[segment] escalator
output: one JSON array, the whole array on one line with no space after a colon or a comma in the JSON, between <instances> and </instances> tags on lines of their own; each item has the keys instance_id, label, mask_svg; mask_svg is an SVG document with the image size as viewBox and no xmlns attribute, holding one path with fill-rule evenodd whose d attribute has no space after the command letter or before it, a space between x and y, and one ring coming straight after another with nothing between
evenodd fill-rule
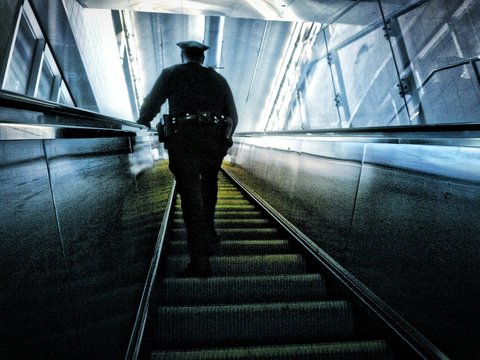
<instances>
[{"instance_id":1,"label":"escalator","mask_svg":"<svg viewBox=\"0 0 480 360\"><path fill-rule=\"evenodd\" d=\"M324 277L313 268L280 227L276 225L231 182L221 173L219 180L219 196L216 211L216 228L223 239L215 255L211 257L213 276L208 278L180 278L176 276L186 267L189 260L187 250L186 231L183 223L179 196L177 197L166 248L166 257L159 287L151 359L377 359L392 359L392 351L384 340L357 335L353 307L347 300L331 298Z\"/></svg>"}]
</instances>

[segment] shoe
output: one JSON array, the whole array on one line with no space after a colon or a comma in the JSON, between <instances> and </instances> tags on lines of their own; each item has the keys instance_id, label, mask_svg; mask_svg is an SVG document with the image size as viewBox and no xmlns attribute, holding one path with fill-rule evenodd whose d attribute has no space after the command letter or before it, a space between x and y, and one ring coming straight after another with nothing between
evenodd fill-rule
<instances>
[{"instance_id":1,"label":"shoe","mask_svg":"<svg viewBox=\"0 0 480 360\"><path fill-rule=\"evenodd\" d=\"M208 258L206 260L198 261L192 261L188 264L186 269L181 272L177 277L184 278L200 277L204 278L212 276L212 272Z\"/></svg>"}]
</instances>

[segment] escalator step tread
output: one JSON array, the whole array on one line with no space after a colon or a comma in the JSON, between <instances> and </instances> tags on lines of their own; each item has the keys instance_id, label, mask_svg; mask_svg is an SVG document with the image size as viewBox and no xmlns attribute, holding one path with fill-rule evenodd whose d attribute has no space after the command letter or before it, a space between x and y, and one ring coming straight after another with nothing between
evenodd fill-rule
<instances>
[{"instance_id":1,"label":"escalator step tread","mask_svg":"<svg viewBox=\"0 0 480 360\"><path fill-rule=\"evenodd\" d=\"M225 240L236 239L269 239L273 239L278 238L279 234L278 230L276 228L266 227L253 227L251 228L217 228L216 230L220 237ZM186 240L186 228L181 228L177 229L171 229L171 241L182 240Z\"/></svg>"},{"instance_id":2,"label":"escalator step tread","mask_svg":"<svg viewBox=\"0 0 480 360\"><path fill-rule=\"evenodd\" d=\"M251 203L247 200L243 198L239 199L226 199L218 198L217 202L217 206L228 205L236 206L239 205L251 205ZM182 203L180 199L177 199L176 203L175 204L176 206L181 204Z\"/></svg>"},{"instance_id":3,"label":"escalator step tread","mask_svg":"<svg viewBox=\"0 0 480 360\"><path fill-rule=\"evenodd\" d=\"M320 359L339 360L388 360L392 359L391 350L384 341L371 341L345 342L331 343L322 343L252 347L208 349L202 349L186 351L159 351L152 353L151 360L157 360L254 360L284 360L288 359L305 360L316 360Z\"/></svg>"},{"instance_id":4,"label":"escalator step tread","mask_svg":"<svg viewBox=\"0 0 480 360\"><path fill-rule=\"evenodd\" d=\"M217 246L216 255L221 256L244 255L288 254L292 252L291 246L287 240L259 240L256 239L252 240L231 240L223 241ZM187 241L172 241L169 246L170 247L169 252L172 255L186 255L188 252L188 245Z\"/></svg>"},{"instance_id":5,"label":"escalator step tread","mask_svg":"<svg viewBox=\"0 0 480 360\"><path fill-rule=\"evenodd\" d=\"M325 298L326 294L325 282L319 274L304 274L300 275L259 276L241 277L214 277L205 279L193 278L184 279L178 278L171 278L163 280L162 289L159 299L162 304L172 304L181 305L188 304L241 303L318 300Z\"/></svg>"},{"instance_id":6,"label":"escalator step tread","mask_svg":"<svg viewBox=\"0 0 480 360\"><path fill-rule=\"evenodd\" d=\"M248 204L235 205L223 204L217 204L216 209L216 210L227 211L231 211L250 210L256 210L254 205ZM176 212L181 210L181 205L176 203L175 208Z\"/></svg>"},{"instance_id":7,"label":"escalator step tread","mask_svg":"<svg viewBox=\"0 0 480 360\"><path fill-rule=\"evenodd\" d=\"M157 343L163 347L179 347L216 346L278 344L290 343L299 341L312 342L338 340L350 340L353 336L353 318L351 305L345 301L312 301L308 302L298 302L224 305L162 306L158 307L158 324Z\"/></svg>"},{"instance_id":8,"label":"escalator step tread","mask_svg":"<svg viewBox=\"0 0 480 360\"><path fill-rule=\"evenodd\" d=\"M237 210L239 211L231 210L224 211L222 210L217 210L215 213L215 218L231 217L236 218L250 218L254 219L262 216L261 212L256 210ZM182 218L182 212L180 211L175 211L174 214L175 218Z\"/></svg>"},{"instance_id":9,"label":"escalator step tread","mask_svg":"<svg viewBox=\"0 0 480 360\"><path fill-rule=\"evenodd\" d=\"M269 221L266 219L215 219L214 221L216 228L247 228L266 227L269 225ZM173 224L173 229L185 228L184 221L181 219L174 219Z\"/></svg>"},{"instance_id":10,"label":"escalator step tread","mask_svg":"<svg viewBox=\"0 0 480 360\"><path fill-rule=\"evenodd\" d=\"M301 256L296 254L275 254L272 255L236 256L214 256L210 258L210 262L212 270L214 276L234 276L257 275L270 275L293 274L300 274L307 273L307 267L305 259ZM166 277L170 277L178 275L187 265L189 261L189 256L169 256L167 259L167 264L165 272Z\"/></svg>"}]
</instances>

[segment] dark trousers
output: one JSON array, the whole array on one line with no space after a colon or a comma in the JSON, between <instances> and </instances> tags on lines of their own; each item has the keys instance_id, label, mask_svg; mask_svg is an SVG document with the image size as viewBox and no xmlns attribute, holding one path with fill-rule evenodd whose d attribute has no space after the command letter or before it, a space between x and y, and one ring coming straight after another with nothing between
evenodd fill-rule
<instances>
[{"instance_id":1,"label":"dark trousers","mask_svg":"<svg viewBox=\"0 0 480 360\"><path fill-rule=\"evenodd\" d=\"M200 156L199 154L187 154L180 149L169 147L169 167L176 179L178 192L181 196L182 204L183 218L185 223L187 234L188 247L191 260L199 259L208 257L208 252L209 244L214 242L214 220L215 208L217 200L218 184L218 175L223 158L223 154L209 155Z\"/></svg>"}]
</instances>

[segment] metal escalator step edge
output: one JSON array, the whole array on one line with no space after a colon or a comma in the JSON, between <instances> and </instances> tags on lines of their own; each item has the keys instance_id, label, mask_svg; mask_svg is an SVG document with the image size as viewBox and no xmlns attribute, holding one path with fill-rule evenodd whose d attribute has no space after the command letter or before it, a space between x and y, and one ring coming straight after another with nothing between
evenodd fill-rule
<instances>
[{"instance_id":1,"label":"metal escalator step edge","mask_svg":"<svg viewBox=\"0 0 480 360\"><path fill-rule=\"evenodd\" d=\"M227 193L219 192L217 198L217 200L245 200L245 197L240 193Z\"/></svg>"},{"instance_id":2,"label":"metal escalator step edge","mask_svg":"<svg viewBox=\"0 0 480 360\"><path fill-rule=\"evenodd\" d=\"M227 206L248 205L252 205L251 204L248 200L244 199L218 199L217 202L216 206L218 207ZM179 200L177 200L176 205L181 205L182 202Z\"/></svg>"},{"instance_id":3,"label":"metal escalator step edge","mask_svg":"<svg viewBox=\"0 0 480 360\"><path fill-rule=\"evenodd\" d=\"M246 347L214 349L202 349L186 351L177 350L165 351L154 351L151 355L151 360L224 360L228 359L243 360L285 360L289 359L302 360L316 360L320 359L339 360L392 360L393 358L391 350L383 340L364 341L327 343L295 344L289 345Z\"/></svg>"},{"instance_id":4,"label":"metal escalator step edge","mask_svg":"<svg viewBox=\"0 0 480 360\"><path fill-rule=\"evenodd\" d=\"M219 256L212 256L210 260L213 276L275 275L290 274L302 274L307 273L307 267L305 259L301 255L295 254L273 254L275 255ZM175 277L186 267L189 261L189 256L169 256L166 261L165 277Z\"/></svg>"},{"instance_id":5,"label":"metal escalator step edge","mask_svg":"<svg viewBox=\"0 0 480 360\"><path fill-rule=\"evenodd\" d=\"M292 253L292 249L289 242L286 240L260 240L257 239L253 240L243 240L231 241L233 240L222 241L216 248L216 255L222 256L243 255L248 255L285 254ZM187 241L172 241L169 245L169 255L184 255L188 254L188 246Z\"/></svg>"},{"instance_id":6,"label":"metal escalator step edge","mask_svg":"<svg viewBox=\"0 0 480 360\"><path fill-rule=\"evenodd\" d=\"M270 222L266 219L215 219L214 222L216 227L221 228L254 228L258 227L269 226ZM172 223L174 229L185 228L184 223L182 219L174 219L173 224Z\"/></svg>"},{"instance_id":7,"label":"metal escalator step edge","mask_svg":"<svg viewBox=\"0 0 480 360\"><path fill-rule=\"evenodd\" d=\"M162 306L158 307L158 323L157 344L165 348L180 347L225 346L260 345L272 343L280 344L288 342L312 342L342 340L352 340L354 333L352 305L345 301L309 301L307 302L293 302L229 305Z\"/></svg>"},{"instance_id":8,"label":"metal escalator step edge","mask_svg":"<svg viewBox=\"0 0 480 360\"><path fill-rule=\"evenodd\" d=\"M231 205L217 204L216 209L226 211L231 210L235 211L248 210L255 210L255 209L254 205L248 204L235 205ZM177 211L181 211L181 207L180 203L175 205L175 210Z\"/></svg>"},{"instance_id":9,"label":"metal escalator step edge","mask_svg":"<svg viewBox=\"0 0 480 360\"><path fill-rule=\"evenodd\" d=\"M255 219L262 218L262 215L260 211L252 210L235 211L233 210L227 211L219 210L215 212L215 218L218 219L226 219L230 218L241 219ZM182 211L175 211L174 213L174 217L175 219L179 219L183 218Z\"/></svg>"},{"instance_id":10,"label":"metal escalator step edge","mask_svg":"<svg viewBox=\"0 0 480 360\"><path fill-rule=\"evenodd\" d=\"M222 240L233 240L266 239L278 239L279 235L278 230L273 228L234 228L230 229L218 228L216 230L220 236ZM170 240L175 241L181 240L182 241L186 240L187 236L186 229L172 229L170 235L171 235Z\"/></svg>"},{"instance_id":11,"label":"metal escalator step edge","mask_svg":"<svg viewBox=\"0 0 480 360\"><path fill-rule=\"evenodd\" d=\"M178 305L247 303L304 301L325 299L326 293L325 281L320 274L299 274L294 275L247 276L237 277L214 277L202 279L196 278L170 278L164 279L159 294L159 304L173 304Z\"/></svg>"}]
</instances>

